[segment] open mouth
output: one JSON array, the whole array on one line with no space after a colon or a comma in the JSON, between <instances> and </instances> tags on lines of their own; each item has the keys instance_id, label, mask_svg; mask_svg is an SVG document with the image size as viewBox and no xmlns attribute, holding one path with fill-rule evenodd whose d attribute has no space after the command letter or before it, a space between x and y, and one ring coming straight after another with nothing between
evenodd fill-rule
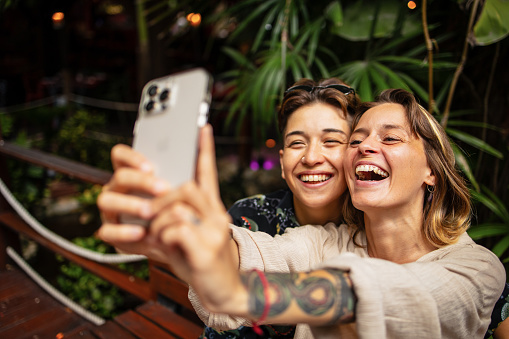
<instances>
[{"instance_id":1,"label":"open mouth","mask_svg":"<svg viewBox=\"0 0 509 339\"><path fill-rule=\"evenodd\" d=\"M363 181L379 181L385 179L389 176L387 172L374 165L360 165L355 168L356 177L357 179Z\"/></svg>"},{"instance_id":2,"label":"open mouth","mask_svg":"<svg viewBox=\"0 0 509 339\"><path fill-rule=\"evenodd\" d=\"M333 176L329 174L304 174L299 176L299 179L304 182L309 183L319 183L324 182L328 180Z\"/></svg>"}]
</instances>

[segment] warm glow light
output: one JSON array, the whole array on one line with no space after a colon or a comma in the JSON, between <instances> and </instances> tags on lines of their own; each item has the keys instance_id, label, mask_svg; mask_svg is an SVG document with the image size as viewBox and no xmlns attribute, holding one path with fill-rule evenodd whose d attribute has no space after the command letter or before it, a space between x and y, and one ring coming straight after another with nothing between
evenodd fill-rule
<instances>
[{"instance_id":1,"label":"warm glow light","mask_svg":"<svg viewBox=\"0 0 509 339\"><path fill-rule=\"evenodd\" d=\"M107 6L105 10L108 15L116 15L121 13L124 12L124 7L121 5L110 5L112 4L108 5Z\"/></svg>"},{"instance_id":2,"label":"warm glow light","mask_svg":"<svg viewBox=\"0 0 509 339\"><path fill-rule=\"evenodd\" d=\"M201 22L201 15L198 13L189 13L186 17L186 18L191 25L195 27L199 26Z\"/></svg>"},{"instance_id":3,"label":"warm glow light","mask_svg":"<svg viewBox=\"0 0 509 339\"><path fill-rule=\"evenodd\" d=\"M272 148L276 145L276 141L273 139L267 139L265 143L266 147L271 148Z\"/></svg>"},{"instance_id":4,"label":"warm glow light","mask_svg":"<svg viewBox=\"0 0 509 339\"><path fill-rule=\"evenodd\" d=\"M413 1L409 1L408 4L407 3L409 9L415 9L416 7L416 3Z\"/></svg>"},{"instance_id":5,"label":"warm glow light","mask_svg":"<svg viewBox=\"0 0 509 339\"><path fill-rule=\"evenodd\" d=\"M60 12L56 12L52 15L52 19L54 23L58 23L63 21L64 19L64 13Z\"/></svg>"}]
</instances>

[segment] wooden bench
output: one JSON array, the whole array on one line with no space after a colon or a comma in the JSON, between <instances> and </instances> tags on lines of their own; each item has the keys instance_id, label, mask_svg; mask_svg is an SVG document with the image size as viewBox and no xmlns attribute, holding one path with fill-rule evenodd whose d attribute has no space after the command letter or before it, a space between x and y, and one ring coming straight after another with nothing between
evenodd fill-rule
<instances>
[{"instance_id":1,"label":"wooden bench","mask_svg":"<svg viewBox=\"0 0 509 339\"><path fill-rule=\"evenodd\" d=\"M152 261L148 261L150 277L148 281L133 276L112 265L98 263L72 253L43 237L25 222L9 205L2 196L0 200L0 270L4 270L9 265L13 266L6 253L7 245L20 252L19 235L24 235L53 252L58 254L142 300L142 304L135 309L127 311L101 326L95 326L91 323L80 324L69 330L55 332L51 337L62 335L66 338L72 337L81 338L197 338L203 330L203 324L196 315L187 297L188 285L174 276L164 264ZM74 161L36 150L24 148L0 139L0 176L7 185L10 179L5 167L6 156L61 173L71 178L89 183L104 185L110 178L112 173ZM14 327L10 329L9 335L18 333L24 335L24 323L18 320L19 333ZM0 310L2 324L6 323L5 310ZM2 298L6 298L6 294L0 294L0 304ZM58 322L56 318L46 320ZM4 337L0 329L0 337Z\"/></svg>"}]
</instances>

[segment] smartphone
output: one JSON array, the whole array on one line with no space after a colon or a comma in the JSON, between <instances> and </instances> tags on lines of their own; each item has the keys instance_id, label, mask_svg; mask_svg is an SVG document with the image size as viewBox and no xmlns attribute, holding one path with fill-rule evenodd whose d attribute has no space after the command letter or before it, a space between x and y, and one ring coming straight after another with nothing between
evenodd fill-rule
<instances>
[{"instance_id":1,"label":"smartphone","mask_svg":"<svg viewBox=\"0 0 509 339\"><path fill-rule=\"evenodd\" d=\"M211 96L212 77L207 71L201 68L196 68L152 80L145 85L142 91L137 118L133 133L133 149L141 153L153 164L155 175L168 181L173 189L186 182L195 178L199 131L207 122ZM122 214L121 218L122 222L146 225L146 221ZM143 196L143 194L131 193Z\"/></svg>"},{"instance_id":2,"label":"smartphone","mask_svg":"<svg viewBox=\"0 0 509 339\"><path fill-rule=\"evenodd\" d=\"M203 69L198 68L152 80L144 86L140 101L139 110L133 133L133 148L144 155L154 165L155 175L168 181L174 189L185 182L194 179L197 155L199 129L207 123L211 94L212 79L209 73Z\"/></svg>"}]
</instances>

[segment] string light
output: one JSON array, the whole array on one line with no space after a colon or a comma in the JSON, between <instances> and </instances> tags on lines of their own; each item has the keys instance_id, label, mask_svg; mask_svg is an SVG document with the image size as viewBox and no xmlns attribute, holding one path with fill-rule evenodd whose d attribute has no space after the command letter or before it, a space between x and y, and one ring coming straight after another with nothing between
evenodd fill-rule
<instances>
[{"instance_id":1,"label":"string light","mask_svg":"<svg viewBox=\"0 0 509 339\"><path fill-rule=\"evenodd\" d=\"M201 14L197 13L189 13L186 17L187 21L192 25L190 26L196 27L200 25L201 23Z\"/></svg>"},{"instance_id":2,"label":"string light","mask_svg":"<svg viewBox=\"0 0 509 339\"><path fill-rule=\"evenodd\" d=\"M62 12L56 12L52 15L52 19L54 28L59 28L63 25L64 21L64 13Z\"/></svg>"}]
</instances>

